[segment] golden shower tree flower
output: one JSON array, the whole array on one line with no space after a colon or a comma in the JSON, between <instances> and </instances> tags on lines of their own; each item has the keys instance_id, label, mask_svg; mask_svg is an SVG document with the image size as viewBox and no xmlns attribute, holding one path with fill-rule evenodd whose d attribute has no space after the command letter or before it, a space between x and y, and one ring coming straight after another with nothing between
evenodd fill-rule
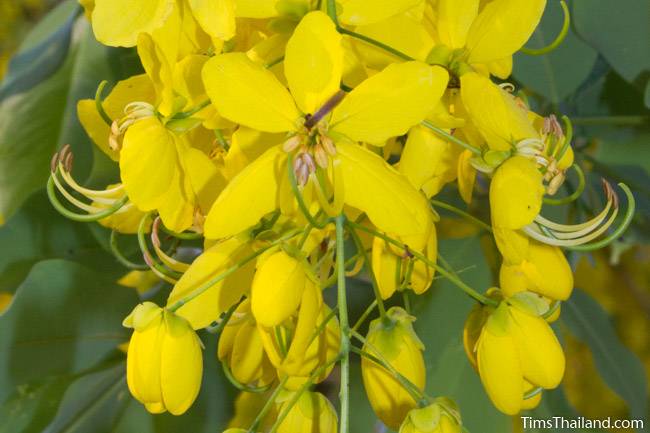
<instances>
[{"instance_id":1,"label":"golden shower tree flower","mask_svg":"<svg viewBox=\"0 0 650 433\"><path fill-rule=\"evenodd\" d=\"M459 418L457 407L447 399L439 398L433 403L425 407L412 409L400 427L399 433L461 433L462 427Z\"/></svg>"},{"instance_id":2,"label":"golden shower tree flower","mask_svg":"<svg viewBox=\"0 0 650 433\"><path fill-rule=\"evenodd\" d=\"M192 405L198 394L201 385L203 368L202 343L188 322L183 318L150 302L146 302L137 306L124 321L124 326L134 329L129 345L127 360L127 382L132 395L152 413L161 413L167 411L174 415L181 415Z\"/></svg>"},{"instance_id":3,"label":"golden shower tree flower","mask_svg":"<svg viewBox=\"0 0 650 433\"><path fill-rule=\"evenodd\" d=\"M516 297L504 299L488 317L482 329L475 348L478 370L487 394L498 409L509 415L515 415L532 404L527 394L536 387L551 389L558 386L564 374L565 362L563 351L557 339L549 325L529 303L530 297Z\"/></svg>"},{"instance_id":4,"label":"golden shower tree flower","mask_svg":"<svg viewBox=\"0 0 650 433\"><path fill-rule=\"evenodd\" d=\"M301 184L314 183L317 166L331 173L335 206L339 208L344 204L364 211L377 227L406 239L414 237L417 248L423 245L431 227L430 214L425 201L406 181L379 157L353 142L382 144L390 137L401 135L425 117L444 91L448 76L445 70L416 62L393 65L365 81L346 96L339 91L342 66L341 38L330 19L321 12L311 12L303 18L287 45L285 69L290 92L267 70L240 53L224 54L210 60L202 72L208 94L220 114L233 122L269 133L285 132L291 135L284 145L272 147L240 173L226 188L212 208L206 221L205 230L207 238L222 238L236 234L257 223L262 216L282 206L282 200L291 199L290 186L284 168L290 153L297 152L294 168ZM254 194L258 199L253 201L246 198Z\"/></svg>"},{"instance_id":5,"label":"golden shower tree flower","mask_svg":"<svg viewBox=\"0 0 650 433\"><path fill-rule=\"evenodd\" d=\"M288 407L289 398L291 394L286 395L287 401L279 405L279 411L288 410L288 415L279 425L277 432L282 433L307 432L332 433L337 433L338 429L337 425L338 419L336 412L331 402L323 395L317 392L304 392L293 406Z\"/></svg>"},{"instance_id":6,"label":"golden shower tree flower","mask_svg":"<svg viewBox=\"0 0 650 433\"><path fill-rule=\"evenodd\" d=\"M386 312L386 319L379 318L371 322L364 346L364 350L384 362L408 380L418 389L423 390L425 383L425 367L422 353L424 347L412 328L412 322L416 319L398 307L393 307ZM415 408L417 403L410 392L383 366L363 356L361 363L362 377L367 396L375 413L384 424L396 431L411 409Z\"/></svg>"}]
</instances>

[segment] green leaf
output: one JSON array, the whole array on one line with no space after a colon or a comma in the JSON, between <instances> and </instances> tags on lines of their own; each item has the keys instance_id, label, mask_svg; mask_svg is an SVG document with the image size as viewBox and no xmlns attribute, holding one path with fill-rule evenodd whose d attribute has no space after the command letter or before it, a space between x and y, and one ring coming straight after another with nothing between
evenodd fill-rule
<instances>
[{"instance_id":1,"label":"green leaf","mask_svg":"<svg viewBox=\"0 0 650 433\"><path fill-rule=\"evenodd\" d=\"M634 419L643 419L647 416L648 398L646 389L647 379L643 365L631 351L621 343L611 323L608 315L598 303L584 292L576 289L570 300L564 304L562 314L562 323L566 324L570 332L581 341L590 347L596 367L606 384L622 398L626 401L630 412L630 417Z\"/></svg>"},{"instance_id":2,"label":"green leaf","mask_svg":"<svg viewBox=\"0 0 650 433\"><path fill-rule=\"evenodd\" d=\"M574 27L579 36L604 56L613 68L628 81L634 81L644 70L650 70L650 33L648 5L647 1L637 0L573 0L572 4ZM571 67L576 66L576 62L571 62Z\"/></svg>"},{"instance_id":3,"label":"green leaf","mask_svg":"<svg viewBox=\"0 0 650 433\"><path fill-rule=\"evenodd\" d=\"M122 363L114 367L85 376L79 379L67 389L56 415L41 433L108 433L113 431L113 427L122 414L125 406L129 403L129 399L125 375L125 364Z\"/></svg>"},{"instance_id":4,"label":"green leaf","mask_svg":"<svg viewBox=\"0 0 650 433\"><path fill-rule=\"evenodd\" d=\"M434 397L447 396L453 399L459 404L464 425L470 432L491 433L504 433L512 431L512 420L498 411L489 400L483 388L478 375L471 366L465 354L462 339L464 323L475 302L454 285L443 279L439 279L423 298L415 301L414 315L418 318L415 324L416 332L425 345L425 358L427 373L427 392ZM440 242L440 254L456 269L462 269L472 264L472 267L458 275L471 286L483 291L491 285L491 277L477 237L459 240L444 240Z\"/></svg>"},{"instance_id":5,"label":"green leaf","mask_svg":"<svg viewBox=\"0 0 650 433\"><path fill-rule=\"evenodd\" d=\"M514 77L528 88L540 94L555 104L559 103L574 92L588 77L593 67L597 57L596 51L576 37L571 29L560 46L548 54L539 56L533 56L522 53L517 53L514 58L513 73ZM540 25L535 31L527 45L534 48L546 46L554 40L562 27L563 14L559 4L549 4L546 9Z\"/></svg>"},{"instance_id":6,"label":"green leaf","mask_svg":"<svg viewBox=\"0 0 650 433\"><path fill-rule=\"evenodd\" d=\"M121 324L122 320L138 302L135 291L116 285L113 280L77 264L63 260L48 260L39 263L33 267L27 278L19 288L8 311L0 316L0 402L18 386L36 379L49 376L76 373L93 366L128 338L128 334Z\"/></svg>"},{"instance_id":7,"label":"green leaf","mask_svg":"<svg viewBox=\"0 0 650 433\"><path fill-rule=\"evenodd\" d=\"M114 82L138 70L137 57L133 57L133 50L117 49L102 46L95 40L89 25L86 21L80 21L78 28L79 34L63 65L54 75L27 91L10 95L0 103L0 226L11 217L29 195L43 187L49 175L49 164L55 150L63 144L71 144L75 155L74 177L81 180L88 178L94 162L106 164L107 157L94 150L94 146L81 127L76 114L76 104L79 99L93 97L98 83L104 79Z\"/></svg>"},{"instance_id":8,"label":"green leaf","mask_svg":"<svg viewBox=\"0 0 650 433\"><path fill-rule=\"evenodd\" d=\"M60 401L73 378L63 376L57 376L36 381L19 387L16 391L0 408L0 433L40 433L57 411Z\"/></svg>"},{"instance_id":9,"label":"green leaf","mask_svg":"<svg viewBox=\"0 0 650 433\"><path fill-rule=\"evenodd\" d=\"M123 271L112 256L100 246L91 231L91 225L71 221L58 214L48 201L44 193L33 195L13 218L4 226L0 228L0 245L11 246L11 248L5 248L0 256L0 291L14 292L27 275L34 264L45 259L62 258L95 268L104 270L105 276L111 275L117 278L118 272Z\"/></svg>"},{"instance_id":10,"label":"green leaf","mask_svg":"<svg viewBox=\"0 0 650 433\"><path fill-rule=\"evenodd\" d=\"M80 6L69 0L61 4L52 14L56 18L67 13L67 19L39 43L29 48L24 48L10 60L8 71L0 87L0 102L6 97L26 90L38 84L58 70L67 56L70 45L74 23L81 10Z\"/></svg>"},{"instance_id":11,"label":"green leaf","mask_svg":"<svg viewBox=\"0 0 650 433\"><path fill-rule=\"evenodd\" d=\"M645 107L650 108L650 80L648 80L646 84L644 98Z\"/></svg>"}]
</instances>

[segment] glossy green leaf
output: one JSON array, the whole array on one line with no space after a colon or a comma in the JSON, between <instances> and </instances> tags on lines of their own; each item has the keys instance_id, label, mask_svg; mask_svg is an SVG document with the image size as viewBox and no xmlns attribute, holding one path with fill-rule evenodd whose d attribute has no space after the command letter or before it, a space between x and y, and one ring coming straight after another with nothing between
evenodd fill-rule
<instances>
[{"instance_id":1,"label":"glossy green leaf","mask_svg":"<svg viewBox=\"0 0 650 433\"><path fill-rule=\"evenodd\" d=\"M69 50L75 21L81 11L81 7L73 1L69 0L59 5L50 15L49 19L44 20L39 26L38 32L47 34L37 44L34 37L23 44L22 48L10 61L8 71L0 86L0 101L9 96L29 89L50 76L59 69L65 60Z\"/></svg>"},{"instance_id":2,"label":"glossy green leaf","mask_svg":"<svg viewBox=\"0 0 650 433\"><path fill-rule=\"evenodd\" d=\"M588 77L594 65L597 56L597 52L581 40L570 30L562 44L549 54L538 56L533 56L522 53L516 54L514 60L513 74L515 78L528 88L540 94L552 102L557 104L573 93ZM540 25L532 35L527 47L536 48L546 46L554 40L562 27L563 15L559 4L549 3L546 9Z\"/></svg>"},{"instance_id":3,"label":"glossy green leaf","mask_svg":"<svg viewBox=\"0 0 650 433\"><path fill-rule=\"evenodd\" d=\"M602 54L614 69L628 81L634 81L639 74L650 69L650 14L647 1L639 0L618 0L614 2L610 0L573 0L572 5L574 27L579 36ZM577 62L571 62L571 67L575 67Z\"/></svg>"},{"instance_id":4,"label":"glossy green leaf","mask_svg":"<svg viewBox=\"0 0 650 433\"><path fill-rule=\"evenodd\" d=\"M129 334L121 325L122 320L139 301L134 290L115 285L112 278L91 271L83 266L63 260L46 260L35 265L17 291L9 310L0 316L0 397L0 402L14 391L15 387L43 377L79 372L93 366L119 345L128 340Z\"/></svg>"},{"instance_id":5,"label":"glossy green leaf","mask_svg":"<svg viewBox=\"0 0 650 433\"><path fill-rule=\"evenodd\" d=\"M647 379L643 365L637 357L626 347L622 344L607 314L597 302L581 290L575 290L570 300L565 303L562 312L562 320L567 326L570 332L581 341L589 346L593 355L596 368L607 385L621 397L625 400L630 411L630 418L637 419L642 419L646 417L648 408Z\"/></svg>"}]
</instances>

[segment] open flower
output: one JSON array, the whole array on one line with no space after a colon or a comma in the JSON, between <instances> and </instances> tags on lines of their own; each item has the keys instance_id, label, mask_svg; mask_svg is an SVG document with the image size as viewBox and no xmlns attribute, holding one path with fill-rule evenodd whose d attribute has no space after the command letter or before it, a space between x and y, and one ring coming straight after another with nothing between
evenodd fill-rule
<instances>
[{"instance_id":1,"label":"open flower","mask_svg":"<svg viewBox=\"0 0 650 433\"><path fill-rule=\"evenodd\" d=\"M323 172L334 190L332 212L338 212L344 204L364 211L377 227L405 238L418 238L415 242L421 246L425 243L431 226L430 212L425 200L408 182L377 155L353 142L383 144L388 138L406 133L409 128L423 119L440 97L446 86L448 75L444 69L417 62L409 62L389 67L365 81L347 95L339 91L343 58L341 39L330 19L319 11L306 14L287 44L285 70L290 92L266 69L241 53L224 54L211 59L202 72L208 94L220 114L231 121L265 132L287 132L289 137L283 146L274 146L243 170L228 186L214 204L206 221L205 230L207 238L221 238L236 234L256 224L262 216L278 208L291 212L291 191L285 168L291 153L294 163L293 169L301 187L313 186L316 197L326 187L317 180L317 170ZM319 199L321 207L329 207L325 200Z\"/></svg>"}]
</instances>

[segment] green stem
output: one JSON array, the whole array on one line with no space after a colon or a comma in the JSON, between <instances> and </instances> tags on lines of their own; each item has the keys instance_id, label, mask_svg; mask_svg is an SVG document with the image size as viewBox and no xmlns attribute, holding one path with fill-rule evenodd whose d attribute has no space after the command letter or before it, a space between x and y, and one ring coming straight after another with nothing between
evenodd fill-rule
<instances>
[{"instance_id":1,"label":"green stem","mask_svg":"<svg viewBox=\"0 0 650 433\"><path fill-rule=\"evenodd\" d=\"M205 101L204 101L195 107L186 112L182 112L178 113L173 116L172 117L173 120L179 120L188 118L204 109L205 108L210 105L211 101L209 99Z\"/></svg>"},{"instance_id":2,"label":"green stem","mask_svg":"<svg viewBox=\"0 0 650 433\"><path fill-rule=\"evenodd\" d=\"M437 127L431 123L427 120L421 121L421 125L431 130L449 141L454 143L466 149L477 155L482 155L481 150L467 143L448 133L442 129Z\"/></svg>"},{"instance_id":3,"label":"green stem","mask_svg":"<svg viewBox=\"0 0 650 433\"><path fill-rule=\"evenodd\" d=\"M185 297L179 300L166 308L172 312L177 310L184 305L196 298L215 285L246 265L248 263L261 255L269 249L293 237L302 232L302 229L297 229L289 232L266 247L252 253L222 273L216 276L193 291Z\"/></svg>"},{"instance_id":4,"label":"green stem","mask_svg":"<svg viewBox=\"0 0 650 433\"><path fill-rule=\"evenodd\" d=\"M363 244L356 231L347 223L348 231L354 242L357 248L358 253L362 255L366 272L371 276L371 282L380 317L385 318L386 316L386 309L383 302L383 299L380 292L377 280L367 253Z\"/></svg>"},{"instance_id":5,"label":"green stem","mask_svg":"<svg viewBox=\"0 0 650 433\"><path fill-rule=\"evenodd\" d=\"M562 118L566 131L563 145L561 149L557 154L555 158L559 163L564 155L571 145L571 142L573 138L573 125L570 118L563 114Z\"/></svg>"},{"instance_id":6,"label":"green stem","mask_svg":"<svg viewBox=\"0 0 650 433\"><path fill-rule=\"evenodd\" d=\"M227 325L230 319L236 310L239 306L243 300L241 300L234 304L224 313L222 318L218 323L214 322L205 330L212 334L219 334Z\"/></svg>"},{"instance_id":7,"label":"green stem","mask_svg":"<svg viewBox=\"0 0 650 433\"><path fill-rule=\"evenodd\" d=\"M332 20L337 28L340 26L339 23L336 8L336 4L335 0L327 0L327 13L328 15Z\"/></svg>"},{"instance_id":8,"label":"green stem","mask_svg":"<svg viewBox=\"0 0 650 433\"><path fill-rule=\"evenodd\" d=\"M178 239L187 240L193 240L202 239L203 237L202 233L190 232L176 233L169 229L164 226L164 224L160 224L160 228L166 233L171 236Z\"/></svg>"},{"instance_id":9,"label":"green stem","mask_svg":"<svg viewBox=\"0 0 650 433\"><path fill-rule=\"evenodd\" d=\"M265 68L269 69L278 64L282 62L286 58L283 56L281 57L280 57L271 61L265 65Z\"/></svg>"},{"instance_id":10,"label":"green stem","mask_svg":"<svg viewBox=\"0 0 650 433\"><path fill-rule=\"evenodd\" d=\"M264 419L275 403L277 397L284 387L290 376L285 376L271 394L261 410L256 417L247 432L248 433L253 433L260 425Z\"/></svg>"},{"instance_id":11,"label":"green stem","mask_svg":"<svg viewBox=\"0 0 650 433\"><path fill-rule=\"evenodd\" d=\"M270 388L270 384L268 385L258 387L245 384L243 384L236 379L233 375L230 369L225 360L221 360L222 367L224 374L231 384L237 389L244 392L257 393L261 393L265 392Z\"/></svg>"},{"instance_id":12,"label":"green stem","mask_svg":"<svg viewBox=\"0 0 650 433\"><path fill-rule=\"evenodd\" d=\"M479 293L453 274L429 259L419 252L411 250L404 244L378 231L350 221L347 223L355 228L361 230L378 237L393 245L403 249L411 254L435 270L440 274L462 290L471 297L481 304L486 305L496 306L497 302Z\"/></svg>"},{"instance_id":13,"label":"green stem","mask_svg":"<svg viewBox=\"0 0 650 433\"><path fill-rule=\"evenodd\" d=\"M366 36L347 29L337 25L337 29L339 33L347 35L359 40L360 40L384 50L406 61L410 61L417 60L412 57L392 47L372 38Z\"/></svg>"},{"instance_id":14,"label":"green stem","mask_svg":"<svg viewBox=\"0 0 650 433\"><path fill-rule=\"evenodd\" d=\"M102 99L102 94L104 89L108 83L106 80L100 81L100 83L96 91L94 102L97 110L104 122L111 128L113 121L110 117L105 111L102 104L103 100Z\"/></svg>"},{"instance_id":15,"label":"green stem","mask_svg":"<svg viewBox=\"0 0 650 433\"><path fill-rule=\"evenodd\" d=\"M377 306L377 300L375 299L368 307L364 312L359 318L352 328L351 332L355 333L366 320L372 312Z\"/></svg>"},{"instance_id":16,"label":"green stem","mask_svg":"<svg viewBox=\"0 0 650 433\"><path fill-rule=\"evenodd\" d=\"M557 48L563 41L568 33L571 21L570 12L565 0L561 0L560 3L563 11L564 19L562 27L560 32L552 43L547 46L538 49L534 49L522 47L520 51L525 54L537 56L546 54L551 52Z\"/></svg>"},{"instance_id":17,"label":"green stem","mask_svg":"<svg viewBox=\"0 0 650 433\"><path fill-rule=\"evenodd\" d=\"M117 238L117 231L112 229L110 237L110 247L111 251L117 260L128 269L137 270L148 270L149 268L147 264L140 264L132 262L122 254L122 253L119 249Z\"/></svg>"},{"instance_id":18,"label":"green stem","mask_svg":"<svg viewBox=\"0 0 650 433\"><path fill-rule=\"evenodd\" d=\"M431 199L430 202L433 206L445 209L467 219L483 229L491 233L493 231L491 226L488 224L468 213L454 206L444 202L433 199Z\"/></svg>"},{"instance_id":19,"label":"green stem","mask_svg":"<svg viewBox=\"0 0 650 433\"><path fill-rule=\"evenodd\" d=\"M350 331L348 321L348 313L346 287L345 264L344 231L345 223L346 219L344 214L340 214L336 219L336 258L338 281L337 293L341 338L340 388L340 433L349 433L349 378L350 374L349 367Z\"/></svg>"}]
</instances>

